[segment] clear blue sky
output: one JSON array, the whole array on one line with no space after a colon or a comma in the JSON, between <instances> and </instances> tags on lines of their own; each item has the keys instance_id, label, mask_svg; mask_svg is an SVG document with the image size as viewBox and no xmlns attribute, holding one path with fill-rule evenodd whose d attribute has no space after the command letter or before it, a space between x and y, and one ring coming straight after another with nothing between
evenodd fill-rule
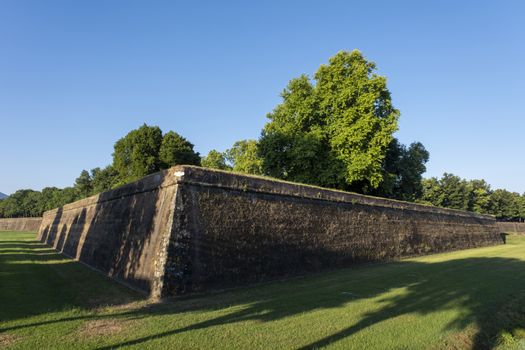
<instances>
[{"instance_id":1,"label":"clear blue sky","mask_svg":"<svg viewBox=\"0 0 525 350\"><path fill-rule=\"evenodd\" d=\"M81 170L110 164L114 141L144 122L177 131L194 143L200 153L205 154L211 149L224 150L240 139L258 138L266 116L280 100L279 94L290 79L304 73L311 74L339 50L360 49L367 58L377 63L380 74L387 76L395 105L401 112L399 139L403 142L421 141L431 153L426 176L439 176L446 171L468 178L484 178L496 188L501 187L521 193L525 191L523 152L525 148L525 109L523 105L525 89L525 2L521 1L285 1L202 2L182 1L48 1L0 0L0 191L9 194L20 188L64 187L72 184Z\"/></svg>"}]
</instances>

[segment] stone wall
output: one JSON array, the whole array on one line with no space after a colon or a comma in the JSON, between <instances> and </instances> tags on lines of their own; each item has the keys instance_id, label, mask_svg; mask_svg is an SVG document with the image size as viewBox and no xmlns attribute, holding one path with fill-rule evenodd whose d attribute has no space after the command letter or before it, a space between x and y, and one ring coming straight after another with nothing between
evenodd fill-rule
<instances>
[{"instance_id":1,"label":"stone wall","mask_svg":"<svg viewBox=\"0 0 525 350\"><path fill-rule=\"evenodd\" d=\"M351 265L357 262L387 260L402 257L498 244L502 243L494 217L361 195L189 166L178 166L163 172L149 176L135 183L45 213L39 236L41 240L61 251L121 281L157 297L218 289L256 281Z\"/></svg>"},{"instance_id":2,"label":"stone wall","mask_svg":"<svg viewBox=\"0 0 525 350\"><path fill-rule=\"evenodd\" d=\"M174 211L174 198L177 188L176 177L166 178L167 172L149 175L137 182L72 203L57 209L45 212L38 238L66 255L82 262L134 288L148 293L152 292L159 278L164 275L162 255L164 241L171 235L171 221Z\"/></svg>"},{"instance_id":3,"label":"stone wall","mask_svg":"<svg viewBox=\"0 0 525 350\"><path fill-rule=\"evenodd\" d=\"M17 231L34 232L38 231L41 223L42 219L41 217L31 217L29 218L0 218L0 231Z\"/></svg>"},{"instance_id":4,"label":"stone wall","mask_svg":"<svg viewBox=\"0 0 525 350\"><path fill-rule=\"evenodd\" d=\"M521 222L498 222L497 224L500 231L500 232L509 233L516 233L525 234L525 223Z\"/></svg>"}]
</instances>

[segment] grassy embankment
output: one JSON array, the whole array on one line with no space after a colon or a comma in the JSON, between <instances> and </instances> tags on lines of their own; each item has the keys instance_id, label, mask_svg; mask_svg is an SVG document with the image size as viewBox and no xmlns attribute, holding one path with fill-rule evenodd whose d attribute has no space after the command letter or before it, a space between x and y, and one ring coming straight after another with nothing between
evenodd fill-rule
<instances>
[{"instance_id":1,"label":"grassy embankment","mask_svg":"<svg viewBox=\"0 0 525 350\"><path fill-rule=\"evenodd\" d=\"M363 266L214 294L151 305L141 296L58 254L34 240L34 234L1 232L0 237L0 347L31 349L59 348L68 349L107 349L121 346L140 349L175 348L251 349L256 348L314 348L369 349L516 348L525 345L519 338L525 338L525 237L509 237L507 245L461 251L403 260L393 263Z\"/></svg>"}]
</instances>

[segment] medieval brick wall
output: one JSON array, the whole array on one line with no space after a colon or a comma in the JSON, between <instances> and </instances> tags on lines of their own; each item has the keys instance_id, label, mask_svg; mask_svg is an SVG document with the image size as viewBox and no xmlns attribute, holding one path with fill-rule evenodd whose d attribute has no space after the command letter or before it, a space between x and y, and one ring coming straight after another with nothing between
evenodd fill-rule
<instances>
[{"instance_id":1,"label":"medieval brick wall","mask_svg":"<svg viewBox=\"0 0 525 350\"><path fill-rule=\"evenodd\" d=\"M165 173L158 173L146 177L137 182L72 203L44 213L38 239L59 251L136 289L150 293L153 289L164 270L163 262L159 260L163 238L170 235L170 219L174 211L173 207L176 182L165 178Z\"/></svg>"},{"instance_id":2,"label":"medieval brick wall","mask_svg":"<svg viewBox=\"0 0 525 350\"><path fill-rule=\"evenodd\" d=\"M27 218L0 218L0 231L9 231L30 232L34 232L38 231L41 223L42 219L41 217L31 217Z\"/></svg>"},{"instance_id":3,"label":"medieval brick wall","mask_svg":"<svg viewBox=\"0 0 525 350\"><path fill-rule=\"evenodd\" d=\"M500 232L509 233L514 233L525 234L525 223L521 222L498 222L497 224L500 231Z\"/></svg>"},{"instance_id":4,"label":"medieval brick wall","mask_svg":"<svg viewBox=\"0 0 525 350\"><path fill-rule=\"evenodd\" d=\"M117 279L156 296L165 296L218 289L258 281L345 266L364 261L379 261L411 256L498 244L502 243L494 217L466 212L432 207L250 176L189 166L177 166L134 183L45 213L39 238L57 249Z\"/></svg>"}]
</instances>

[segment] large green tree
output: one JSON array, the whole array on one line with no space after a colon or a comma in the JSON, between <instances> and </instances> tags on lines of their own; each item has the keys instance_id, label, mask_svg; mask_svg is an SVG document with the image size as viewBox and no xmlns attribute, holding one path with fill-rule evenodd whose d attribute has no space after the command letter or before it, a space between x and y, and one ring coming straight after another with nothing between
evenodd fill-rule
<instances>
[{"instance_id":1,"label":"large green tree","mask_svg":"<svg viewBox=\"0 0 525 350\"><path fill-rule=\"evenodd\" d=\"M417 142L412 143L408 148L404 145L394 138L389 145L383 164L384 173L382 181L378 189L372 192L372 194L395 199L413 201L422 196L422 176L426 169L426 164L429 158L429 153L421 143Z\"/></svg>"},{"instance_id":2,"label":"large green tree","mask_svg":"<svg viewBox=\"0 0 525 350\"><path fill-rule=\"evenodd\" d=\"M198 152L194 152L194 145L177 133L173 131L168 131L163 137L159 152L159 158L162 169L165 169L177 164L194 165L200 165L201 160Z\"/></svg>"},{"instance_id":3,"label":"large green tree","mask_svg":"<svg viewBox=\"0 0 525 350\"><path fill-rule=\"evenodd\" d=\"M113 168L114 167L110 165L102 169L97 167L91 170L91 174L93 190L93 194L103 192L111 189L115 187L118 183L118 175L117 171Z\"/></svg>"},{"instance_id":4,"label":"large green tree","mask_svg":"<svg viewBox=\"0 0 525 350\"><path fill-rule=\"evenodd\" d=\"M202 166L208 168L224 170L231 170L231 166L228 165L224 153L220 152L216 150L210 150L210 151L207 156L203 157L201 161Z\"/></svg>"},{"instance_id":5,"label":"large green tree","mask_svg":"<svg viewBox=\"0 0 525 350\"><path fill-rule=\"evenodd\" d=\"M519 218L522 211L521 204L522 206L523 202L519 194L515 192L511 192L503 189L496 189L492 194L490 199L491 213L492 214L501 219L512 219L514 220Z\"/></svg>"},{"instance_id":6,"label":"large green tree","mask_svg":"<svg viewBox=\"0 0 525 350\"><path fill-rule=\"evenodd\" d=\"M130 132L125 136L116 142L114 149L112 169L117 173L119 179L117 184L125 184L136 180L144 176L172 166L178 164L200 165L200 157L198 153L193 150L194 145L176 132L170 131L163 135L161 129L157 126L149 126L145 124L139 128Z\"/></svg>"},{"instance_id":7,"label":"large green tree","mask_svg":"<svg viewBox=\"0 0 525 350\"><path fill-rule=\"evenodd\" d=\"M120 139L115 143L113 157L113 167L118 174L120 184L123 184L134 181L144 176L157 171L160 169L159 151L162 143L162 130L157 126L149 126L145 124L139 128L131 131L127 135Z\"/></svg>"},{"instance_id":8,"label":"large green tree","mask_svg":"<svg viewBox=\"0 0 525 350\"><path fill-rule=\"evenodd\" d=\"M350 52L340 52L330 59L328 65L322 65L315 74L313 82L305 75L291 81L281 95L284 100L268 116L270 122L265 126L260 139L259 154L262 159L262 169L265 174L289 180L339 188L365 191L370 188L377 188L382 181L384 173L382 167L386 152L396 130L399 112L393 107L385 78L375 73L376 68L375 64L365 59L358 50Z\"/></svg>"},{"instance_id":9,"label":"large green tree","mask_svg":"<svg viewBox=\"0 0 525 350\"><path fill-rule=\"evenodd\" d=\"M260 175L263 173L262 164L262 160L258 154L258 144L256 140L241 140L243 141L238 141L229 149L225 152L226 158L231 165L234 171L250 174Z\"/></svg>"},{"instance_id":10,"label":"large green tree","mask_svg":"<svg viewBox=\"0 0 525 350\"><path fill-rule=\"evenodd\" d=\"M486 214L491 213L491 201L492 191L489 184L484 180L475 179L468 182L470 192L468 210L482 214Z\"/></svg>"},{"instance_id":11,"label":"large green tree","mask_svg":"<svg viewBox=\"0 0 525 350\"><path fill-rule=\"evenodd\" d=\"M93 186L91 174L86 170L82 170L81 174L79 176L75 181L75 187L79 193L79 194L82 198L87 197L91 195L93 191Z\"/></svg>"},{"instance_id":12,"label":"large green tree","mask_svg":"<svg viewBox=\"0 0 525 350\"><path fill-rule=\"evenodd\" d=\"M437 206L456 209L468 210L470 197L470 188L467 181L455 175L447 173L444 173L441 179L433 178L423 180L423 193L421 199L421 201Z\"/></svg>"}]
</instances>

